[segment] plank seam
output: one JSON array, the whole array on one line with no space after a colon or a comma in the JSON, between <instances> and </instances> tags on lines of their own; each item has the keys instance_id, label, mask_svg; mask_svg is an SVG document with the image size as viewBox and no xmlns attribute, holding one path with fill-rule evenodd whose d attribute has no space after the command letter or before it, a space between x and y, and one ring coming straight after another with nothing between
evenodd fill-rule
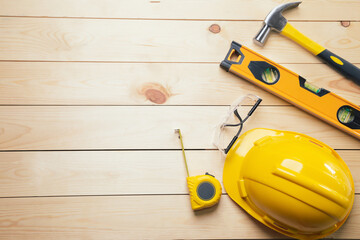
<instances>
[{"instance_id":1,"label":"plank seam","mask_svg":"<svg viewBox=\"0 0 360 240\"><path fill-rule=\"evenodd\" d=\"M47 107L51 106L58 107L67 107L71 106L76 107L227 107L231 105L232 104L207 104L209 105L203 104L151 104L0 104L0 107ZM290 106L295 108L296 107L292 105L285 102L287 104L276 105L278 104L267 104L265 105L263 104L259 107L288 107ZM241 106L254 106L249 104L245 104Z\"/></svg>"},{"instance_id":2,"label":"plank seam","mask_svg":"<svg viewBox=\"0 0 360 240\"><path fill-rule=\"evenodd\" d=\"M155 193L153 194L102 194L98 195L94 194L90 195L43 195L35 196L37 195L31 196L14 196L0 197L0 199L4 199L33 198L66 198L85 197L142 197L161 196L189 196L189 194L187 193ZM221 194L223 196L228 196L228 192L227 194L226 192ZM356 196L360 196L360 193L355 193Z\"/></svg>"},{"instance_id":3,"label":"plank seam","mask_svg":"<svg viewBox=\"0 0 360 240\"><path fill-rule=\"evenodd\" d=\"M220 18L216 19L210 18L197 19L189 18L141 18L137 17L131 18L106 17L90 17L60 16L39 16L31 15L27 16L15 15L0 15L0 17L5 18L21 18L54 19L78 19L83 20L81 19L88 20L139 20L144 21L142 20L157 21L215 21L238 22L245 22L243 21L252 22L261 22L264 20L262 19L224 19ZM360 22L360 20L339 19L335 20L331 19L327 20L299 20L293 19L295 20L287 20L290 22L326 22L324 23L331 22L338 22L343 21L356 22Z\"/></svg>"},{"instance_id":4,"label":"plank seam","mask_svg":"<svg viewBox=\"0 0 360 240\"><path fill-rule=\"evenodd\" d=\"M141 194L102 194L96 195L98 194L94 194L84 195L86 194L80 195L82 194L78 195L73 194L69 195L43 195L23 196L14 196L0 197L0 199L4 199L11 198L11 199L16 198L51 198L70 197L68 198L75 197L131 197L156 196L187 196L190 194L186 193L161 193L147 194L143 194L139 193ZM228 195L227 193L223 193L220 195Z\"/></svg>"},{"instance_id":5,"label":"plank seam","mask_svg":"<svg viewBox=\"0 0 360 240\"><path fill-rule=\"evenodd\" d=\"M159 64L157 63L166 64L216 64L220 66L220 62L192 62L170 61L105 61L107 60L101 61L97 60L91 61L83 61L85 60L80 61L76 61L54 60L18 60L2 59L4 60L0 60L0 63L4 62L5 63L11 63L15 62L24 63L73 63L101 63L105 64L108 63L139 64L152 64L150 63ZM276 62L279 64L297 64L304 65L302 64L312 65L317 64L326 65L325 63L319 62L312 63L304 62ZM356 64L360 64L360 62L352 62L350 63Z\"/></svg>"},{"instance_id":6,"label":"plank seam","mask_svg":"<svg viewBox=\"0 0 360 240\"><path fill-rule=\"evenodd\" d=\"M78 152L87 152L85 151L92 152L132 152L145 151L143 152L150 151L181 151L181 149L39 149L33 150L26 149L22 150L0 150L0 153L25 152L71 152L69 151ZM218 151L218 149L212 148L185 148L185 150L190 151ZM360 149L335 149L333 150L340 151L360 151Z\"/></svg>"}]
</instances>

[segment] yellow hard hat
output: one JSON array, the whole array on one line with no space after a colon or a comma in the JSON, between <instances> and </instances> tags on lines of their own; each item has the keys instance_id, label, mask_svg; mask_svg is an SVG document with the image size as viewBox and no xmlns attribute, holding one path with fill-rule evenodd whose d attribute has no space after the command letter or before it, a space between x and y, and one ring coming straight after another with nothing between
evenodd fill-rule
<instances>
[{"instance_id":1,"label":"yellow hard hat","mask_svg":"<svg viewBox=\"0 0 360 240\"><path fill-rule=\"evenodd\" d=\"M330 147L317 140L302 134L292 132L258 128L249 131L241 135L231 148L226 157L223 176L223 182L228 195L248 213L267 226L281 233L294 238L303 239L315 239L324 237L336 231L344 223L350 212L354 201L354 183L349 169L337 153Z\"/></svg>"}]
</instances>

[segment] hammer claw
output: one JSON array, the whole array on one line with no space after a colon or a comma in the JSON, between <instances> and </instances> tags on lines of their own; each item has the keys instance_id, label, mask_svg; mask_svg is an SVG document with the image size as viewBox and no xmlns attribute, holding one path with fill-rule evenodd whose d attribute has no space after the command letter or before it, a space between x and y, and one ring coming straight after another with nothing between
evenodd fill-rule
<instances>
[{"instance_id":1,"label":"hammer claw","mask_svg":"<svg viewBox=\"0 0 360 240\"><path fill-rule=\"evenodd\" d=\"M298 1L296 2L284 3L274 8L267 16L264 21L264 24L262 28L258 33L254 39L255 43L261 46L263 46L271 30L279 31L280 33L287 23L287 20L282 16L282 12L289 9L297 7L301 2L302 1Z\"/></svg>"}]
</instances>

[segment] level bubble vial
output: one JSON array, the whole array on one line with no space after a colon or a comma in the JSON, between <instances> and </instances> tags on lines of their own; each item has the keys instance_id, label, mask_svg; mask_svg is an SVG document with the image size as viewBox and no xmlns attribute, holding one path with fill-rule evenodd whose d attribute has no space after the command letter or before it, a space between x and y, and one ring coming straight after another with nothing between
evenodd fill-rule
<instances>
[{"instance_id":1,"label":"level bubble vial","mask_svg":"<svg viewBox=\"0 0 360 240\"><path fill-rule=\"evenodd\" d=\"M268 67L270 68L266 68L263 72L261 76L264 82L269 83L269 84L274 83L279 79L279 75L278 71L274 68L272 67Z\"/></svg>"}]
</instances>

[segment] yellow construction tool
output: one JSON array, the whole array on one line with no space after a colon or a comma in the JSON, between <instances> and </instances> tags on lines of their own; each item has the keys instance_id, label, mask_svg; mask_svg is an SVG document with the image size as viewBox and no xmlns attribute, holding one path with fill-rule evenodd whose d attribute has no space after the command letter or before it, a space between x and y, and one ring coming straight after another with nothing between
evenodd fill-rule
<instances>
[{"instance_id":1,"label":"yellow construction tool","mask_svg":"<svg viewBox=\"0 0 360 240\"><path fill-rule=\"evenodd\" d=\"M231 47L226 57L221 63L222 68L255 84L298 107L306 111L332 125L360 139L360 107L323 88L320 88L308 82L302 77L295 73L249 49L233 41Z\"/></svg>"},{"instance_id":2,"label":"yellow construction tool","mask_svg":"<svg viewBox=\"0 0 360 240\"><path fill-rule=\"evenodd\" d=\"M184 148L182 139L182 135L180 129L175 129L175 133L178 133L182 149L183 156L187 173L187 178L186 178L188 186L190 196L191 206L193 210L198 210L211 207L219 202L221 195L222 188L220 182L212 175L206 172L205 175L191 176L190 178Z\"/></svg>"},{"instance_id":3,"label":"yellow construction tool","mask_svg":"<svg viewBox=\"0 0 360 240\"><path fill-rule=\"evenodd\" d=\"M302 1L292 2L282 4L274 8L267 16L264 21L263 27L261 29L254 39L256 44L263 46L267 39L271 30L276 31L294 41L309 51L316 56L317 56L325 62L330 66L342 74L346 77L352 80L357 84L360 85L360 69L354 65L315 42L304 35L291 25L287 20L281 13L286 10L297 7Z\"/></svg>"}]
</instances>

